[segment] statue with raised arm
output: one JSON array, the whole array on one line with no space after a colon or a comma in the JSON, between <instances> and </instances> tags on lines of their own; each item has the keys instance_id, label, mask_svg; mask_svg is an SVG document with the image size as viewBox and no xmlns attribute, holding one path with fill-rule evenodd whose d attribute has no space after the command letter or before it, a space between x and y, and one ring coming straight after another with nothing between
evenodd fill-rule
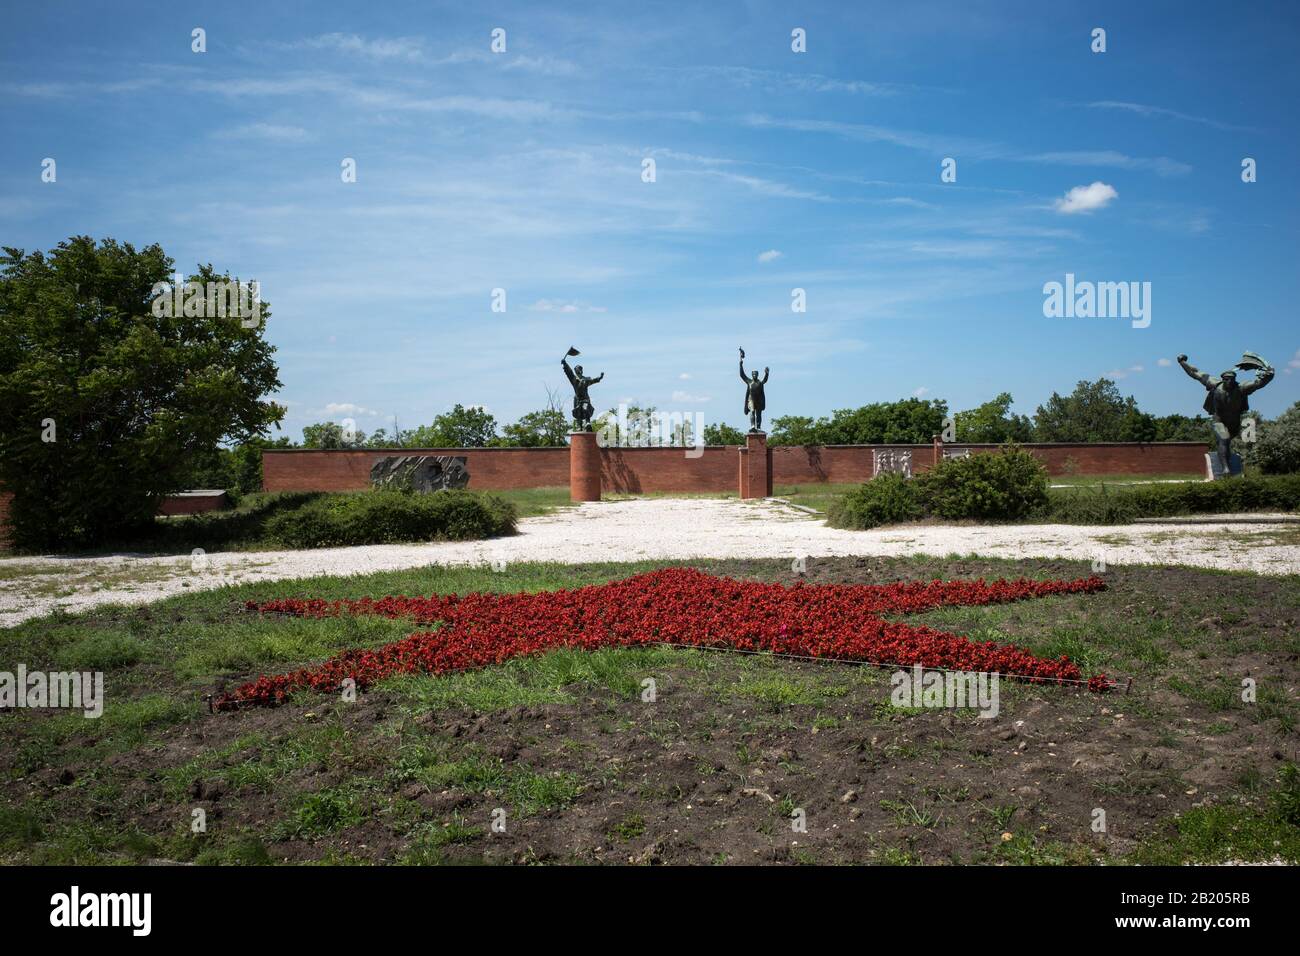
<instances>
[{"instance_id":1,"label":"statue with raised arm","mask_svg":"<svg viewBox=\"0 0 1300 956\"><path fill-rule=\"evenodd\" d=\"M1267 385L1274 377L1275 371L1267 361L1255 353L1245 352L1235 369L1255 371L1255 378L1244 385L1238 385L1236 370L1230 368L1217 377L1200 371L1188 363L1186 354L1180 354L1177 358L1178 363L1188 375L1201 383L1208 391L1203 407L1212 418L1212 427L1217 443L1217 453L1224 475L1231 475L1231 440L1240 436L1242 415L1249 409L1248 396Z\"/></svg>"},{"instance_id":2,"label":"statue with raised arm","mask_svg":"<svg viewBox=\"0 0 1300 956\"><path fill-rule=\"evenodd\" d=\"M765 408L765 396L764 387L769 377L770 371L766 366L761 381L757 371L752 372L752 377L746 377L743 361L745 354L741 347L739 370L741 380L746 384L746 394L744 406L745 413L749 416L751 433L757 433L762 431L762 415Z\"/></svg>"},{"instance_id":3,"label":"statue with raised arm","mask_svg":"<svg viewBox=\"0 0 1300 956\"><path fill-rule=\"evenodd\" d=\"M581 364L571 368L566 359L570 356L577 356L581 353L575 348L571 347L562 361L562 366L574 391L573 417L577 431L591 431L590 421L595 411L588 392L590 386L601 381L604 376L603 372L594 378L585 376Z\"/></svg>"}]
</instances>

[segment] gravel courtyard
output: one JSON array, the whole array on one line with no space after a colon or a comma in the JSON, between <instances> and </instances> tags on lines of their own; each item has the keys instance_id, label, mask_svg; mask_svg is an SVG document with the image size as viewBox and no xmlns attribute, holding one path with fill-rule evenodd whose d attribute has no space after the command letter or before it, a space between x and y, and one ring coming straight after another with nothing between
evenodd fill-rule
<instances>
[{"instance_id":1,"label":"gravel courtyard","mask_svg":"<svg viewBox=\"0 0 1300 956\"><path fill-rule=\"evenodd\" d=\"M200 558L120 555L88 558L41 556L0 560L0 628L59 609L75 612L106 603L145 603L195 589L210 589L233 583L366 573L436 564L489 564L495 562L569 562L707 558L810 558L834 556L969 555L1010 558L1064 558L1103 561L1108 565L1173 564L1275 575L1300 573L1300 528L1293 524L1232 524L1230 515L1222 523L1125 525L1116 527L1065 525L917 525L863 532L828 529L821 519L774 501L647 498L584 504L520 522L518 535L489 541L375 546L315 550L211 553Z\"/></svg>"}]
</instances>

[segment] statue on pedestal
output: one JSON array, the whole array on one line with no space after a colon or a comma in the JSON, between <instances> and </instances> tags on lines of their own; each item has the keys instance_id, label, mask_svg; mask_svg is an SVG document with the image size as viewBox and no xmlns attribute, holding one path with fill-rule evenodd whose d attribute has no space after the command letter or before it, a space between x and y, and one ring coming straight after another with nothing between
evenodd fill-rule
<instances>
[{"instance_id":1,"label":"statue on pedestal","mask_svg":"<svg viewBox=\"0 0 1300 956\"><path fill-rule=\"evenodd\" d=\"M740 358L739 371L741 380L746 384L746 393L744 409L750 420L750 433L758 433L762 431L762 415L765 408L765 396L764 387L769 377L770 371L766 366L761 381L757 371L752 372L752 378L747 378L743 363L745 355L743 348L740 348Z\"/></svg>"},{"instance_id":2,"label":"statue on pedestal","mask_svg":"<svg viewBox=\"0 0 1300 956\"><path fill-rule=\"evenodd\" d=\"M581 352L571 346L562 361L562 366L574 391L573 417L577 431L591 431L590 421L594 413L594 407L591 402L588 390L590 386L601 381L604 376L603 372L594 378L585 376L581 365L571 368L566 359L571 356L578 356Z\"/></svg>"},{"instance_id":3,"label":"statue on pedestal","mask_svg":"<svg viewBox=\"0 0 1300 956\"><path fill-rule=\"evenodd\" d=\"M1212 418L1212 427L1217 443L1217 453L1222 475L1227 476L1234 474L1231 441L1240 435L1242 414L1249 409L1248 396L1267 385L1275 375L1273 367L1256 353L1245 352L1235 369L1255 371L1255 379L1244 385L1238 385L1236 370L1230 369L1216 377L1200 371L1188 363L1186 354L1180 354L1176 360L1187 374L1201 383L1208 391L1203 407Z\"/></svg>"}]
</instances>

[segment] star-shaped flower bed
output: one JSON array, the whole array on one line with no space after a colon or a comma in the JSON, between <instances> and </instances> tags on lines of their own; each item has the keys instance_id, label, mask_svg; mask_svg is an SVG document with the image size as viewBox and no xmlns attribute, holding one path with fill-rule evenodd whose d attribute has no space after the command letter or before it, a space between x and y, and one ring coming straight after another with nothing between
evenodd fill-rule
<instances>
[{"instance_id":1,"label":"star-shaped flower bed","mask_svg":"<svg viewBox=\"0 0 1300 956\"><path fill-rule=\"evenodd\" d=\"M787 585L737 581L688 568L669 568L591 587L531 593L365 598L329 602L316 599L286 599L246 605L250 611L312 617L375 615L439 626L375 649L347 650L317 666L255 680L213 699L214 711L250 704L277 704L299 690L335 691L350 677L360 689L397 674L450 672L503 663L511 658L565 648L631 647L652 644L730 649L898 667L921 667L992 673L1028 680L1064 684L1085 683L1098 692L1111 685L1104 673L1084 679L1077 664L1065 656L1048 660L1013 645L974 641L922 625L885 620L884 615L910 614L946 606L981 606L1055 595L1098 592L1106 587L1101 579L921 582L880 585Z\"/></svg>"}]
</instances>

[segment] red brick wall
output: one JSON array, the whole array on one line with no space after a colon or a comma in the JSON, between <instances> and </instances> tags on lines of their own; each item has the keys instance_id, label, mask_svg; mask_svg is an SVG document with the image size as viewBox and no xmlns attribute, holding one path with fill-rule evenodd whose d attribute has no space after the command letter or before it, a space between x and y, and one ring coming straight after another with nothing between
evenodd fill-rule
<instances>
[{"instance_id":1,"label":"red brick wall","mask_svg":"<svg viewBox=\"0 0 1300 956\"><path fill-rule=\"evenodd\" d=\"M264 488L269 491L306 490L359 490L369 487L369 468L376 458L393 454L433 454L466 456L471 488L489 490L569 485L569 450L565 448L500 449L418 449L348 451L270 450L263 453ZM739 454L737 446L707 446L698 457L688 458L682 448L602 448L602 482L604 490L617 493L694 492L738 492ZM1023 446L1045 462L1051 475L1067 474L1069 461L1077 474L1150 474L1203 473L1206 447L1201 441L1142 444L1040 444ZM911 449L915 473L929 469L933 456L932 446L770 446L773 483L780 485L822 482L859 483L872 478L875 447ZM6 547L10 495L0 491L0 547ZM949 445L949 449L969 447L977 451L996 450L996 445Z\"/></svg>"},{"instance_id":2,"label":"red brick wall","mask_svg":"<svg viewBox=\"0 0 1300 956\"><path fill-rule=\"evenodd\" d=\"M563 448L500 449L407 449L354 451L268 450L263 453L263 488L268 491L336 491L368 488L370 467L377 458L405 454L462 456L466 458L472 488L490 490L569 485L569 449Z\"/></svg>"},{"instance_id":3,"label":"red brick wall","mask_svg":"<svg viewBox=\"0 0 1300 956\"><path fill-rule=\"evenodd\" d=\"M487 490L569 485L569 455L567 447L520 449L414 449L347 451L269 450L263 454L264 488L270 491L301 490L357 490L369 487L369 468L376 458L397 454L432 454L465 456L472 488ZM736 446L707 446L699 457L689 458L682 448L602 448L602 483L605 491L621 493L692 492L737 492L738 450ZM1065 474L1070 458L1078 474L1147 474L1200 473L1204 467L1205 444L1197 442L1148 444L1044 444L1024 446L1043 461L1052 475ZM871 479L876 446L912 450L914 472L926 471L932 463L932 445L771 447L773 483L798 484L818 482L857 483ZM978 452L996 450L997 445L952 446L948 449L969 447Z\"/></svg>"},{"instance_id":4,"label":"red brick wall","mask_svg":"<svg viewBox=\"0 0 1300 956\"><path fill-rule=\"evenodd\" d=\"M1043 461L1052 476L1067 474L1099 475L1203 473L1206 444L1199 442L1171 442L1167 443L1130 443L1030 444L1023 447ZM875 448L912 450L913 473L929 470L934 453L931 445L877 446L778 446L772 448L774 479L777 484L797 484L824 481L835 483L858 483L870 479L873 473ZM998 445L954 445L946 446L949 451L968 448L976 452L997 451Z\"/></svg>"}]
</instances>

